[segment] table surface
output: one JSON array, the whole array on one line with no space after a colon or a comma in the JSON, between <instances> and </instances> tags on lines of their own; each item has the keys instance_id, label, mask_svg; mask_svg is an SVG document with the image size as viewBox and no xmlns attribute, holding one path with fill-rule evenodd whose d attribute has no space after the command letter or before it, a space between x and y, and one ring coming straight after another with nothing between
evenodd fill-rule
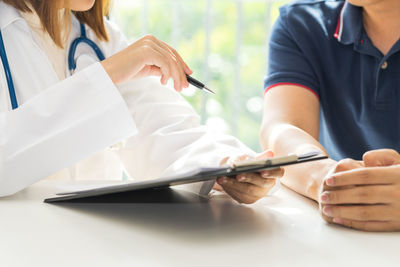
<instances>
[{"instance_id":1,"label":"table surface","mask_svg":"<svg viewBox=\"0 0 400 267\"><path fill-rule=\"evenodd\" d=\"M400 233L368 233L326 224L320 217L316 203L300 196L285 188L253 205L240 205L221 195L215 195L207 202L143 204L137 203L109 204L45 204L42 200L58 190L55 181L43 181L13 196L0 199L0 266L147 266L323 266L394 266L399 266L400 257L399 253Z\"/></svg>"}]
</instances>

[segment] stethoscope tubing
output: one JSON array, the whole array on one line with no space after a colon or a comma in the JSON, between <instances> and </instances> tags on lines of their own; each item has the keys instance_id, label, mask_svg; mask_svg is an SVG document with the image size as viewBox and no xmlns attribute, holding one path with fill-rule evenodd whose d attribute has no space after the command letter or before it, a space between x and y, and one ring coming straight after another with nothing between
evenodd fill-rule
<instances>
[{"instance_id":1,"label":"stethoscope tubing","mask_svg":"<svg viewBox=\"0 0 400 267\"><path fill-rule=\"evenodd\" d=\"M104 54L100 48L96 43L91 40L87 38L84 24L81 23L80 26L81 36L73 41L70 48L68 55L68 67L71 73L75 72L76 67L75 56L76 51L79 44L84 43L91 47L100 61L103 61L105 58ZM7 82L11 104L13 110L17 109L19 105L17 99L13 80L9 64L1 30L0 31L0 55Z\"/></svg>"},{"instance_id":2,"label":"stethoscope tubing","mask_svg":"<svg viewBox=\"0 0 400 267\"><path fill-rule=\"evenodd\" d=\"M84 24L80 23L81 36L73 41L70 47L70 49L68 55L68 65L70 72L73 72L76 68L75 55L77 48L79 44L84 43L90 46L96 54L96 55L100 61L103 61L105 58L104 54L100 48L96 43L91 40L87 38L86 32Z\"/></svg>"},{"instance_id":3,"label":"stethoscope tubing","mask_svg":"<svg viewBox=\"0 0 400 267\"><path fill-rule=\"evenodd\" d=\"M8 60L1 30L0 31L0 55L2 62L6 78L9 91L9 94L11 102L12 109L14 110L18 108L18 103L15 91L15 89L11 72Z\"/></svg>"}]
</instances>

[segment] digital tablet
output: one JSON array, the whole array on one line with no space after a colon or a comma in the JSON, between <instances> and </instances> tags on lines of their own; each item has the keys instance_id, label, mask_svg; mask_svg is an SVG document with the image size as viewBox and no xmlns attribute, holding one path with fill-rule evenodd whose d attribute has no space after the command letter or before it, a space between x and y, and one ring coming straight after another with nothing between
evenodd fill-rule
<instances>
[{"instance_id":1,"label":"digital tablet","mask_svg":"<svg viewBox=\"0 0 400 267\"><path fill-rule=\"evenodd\" d=\"M109 185L97 186L93 188L88 188L80 189L68 192L61 192L52 197L46 199L43 201L47 203L64 202L88 198L94 199L94 198L107 195L109 199L121 193L134 193L140 190L158 189L173 186L193 183L211 180L215 180L217 177L228 176L235 176L242 173L257 172L275 169L286 166L324 159L328 157L315 152L311 152L300 156L292 155L281 157L276 157L268 159L251 159L238 163L233 166L227 166L216 168L201 168L190 172L175 176L136 182L134 181L116 185Z\"/></svg>"}]
</instances>

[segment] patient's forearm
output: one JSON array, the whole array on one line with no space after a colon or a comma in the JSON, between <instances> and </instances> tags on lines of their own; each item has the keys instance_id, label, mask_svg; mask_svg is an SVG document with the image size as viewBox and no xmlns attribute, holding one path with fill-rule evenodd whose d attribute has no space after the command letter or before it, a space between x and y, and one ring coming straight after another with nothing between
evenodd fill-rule
<instances>
[{"instance_id":1,"label":"patient's forearm","mask_svg":"<svg viewBox=\"0 0 400 267\"><path fill-rule=\"evenodd\" d=\"M279 123L275 124L269 124L268 127L264 127L261 136L261 142L264 149L272 149L276 155L286 155L292 153L300 154L312 151L317 150L326 155L328 154L318 141L306 132L290 124L284 123ZM299 193L315 200L318 200L318 192L323 179L329 172L336 162L330 159L318 161L291 166L285 168L285 174L281 181L284 184L293 190Z\"/></svg>"}]
</instances>

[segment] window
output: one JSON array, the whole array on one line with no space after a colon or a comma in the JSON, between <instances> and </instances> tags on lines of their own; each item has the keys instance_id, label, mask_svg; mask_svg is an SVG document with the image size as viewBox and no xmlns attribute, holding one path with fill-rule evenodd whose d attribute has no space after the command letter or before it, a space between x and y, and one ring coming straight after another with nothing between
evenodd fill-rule
<instances>
[{"instance_id":1,"label":"window","mask_svg":"<svg viewBox=\"0 0 400 267\"><path fill-rule=\"evenodd\" d=\"M147 33L151 34L175 47L194 72L193 76L209 85L218 94L212 95L193 89L189 89L184 92L185 97L195 108L202 117L203 122L226 133L234 135L256 151L260 150L259 139L258 135L262 117L263 103L263 79L266 72L267 46L269 33L274 21L279 15L278 7L282 5L288 1L253 0L114 0L113 18L132 42Z\"/></svg>"}]
</instances>

